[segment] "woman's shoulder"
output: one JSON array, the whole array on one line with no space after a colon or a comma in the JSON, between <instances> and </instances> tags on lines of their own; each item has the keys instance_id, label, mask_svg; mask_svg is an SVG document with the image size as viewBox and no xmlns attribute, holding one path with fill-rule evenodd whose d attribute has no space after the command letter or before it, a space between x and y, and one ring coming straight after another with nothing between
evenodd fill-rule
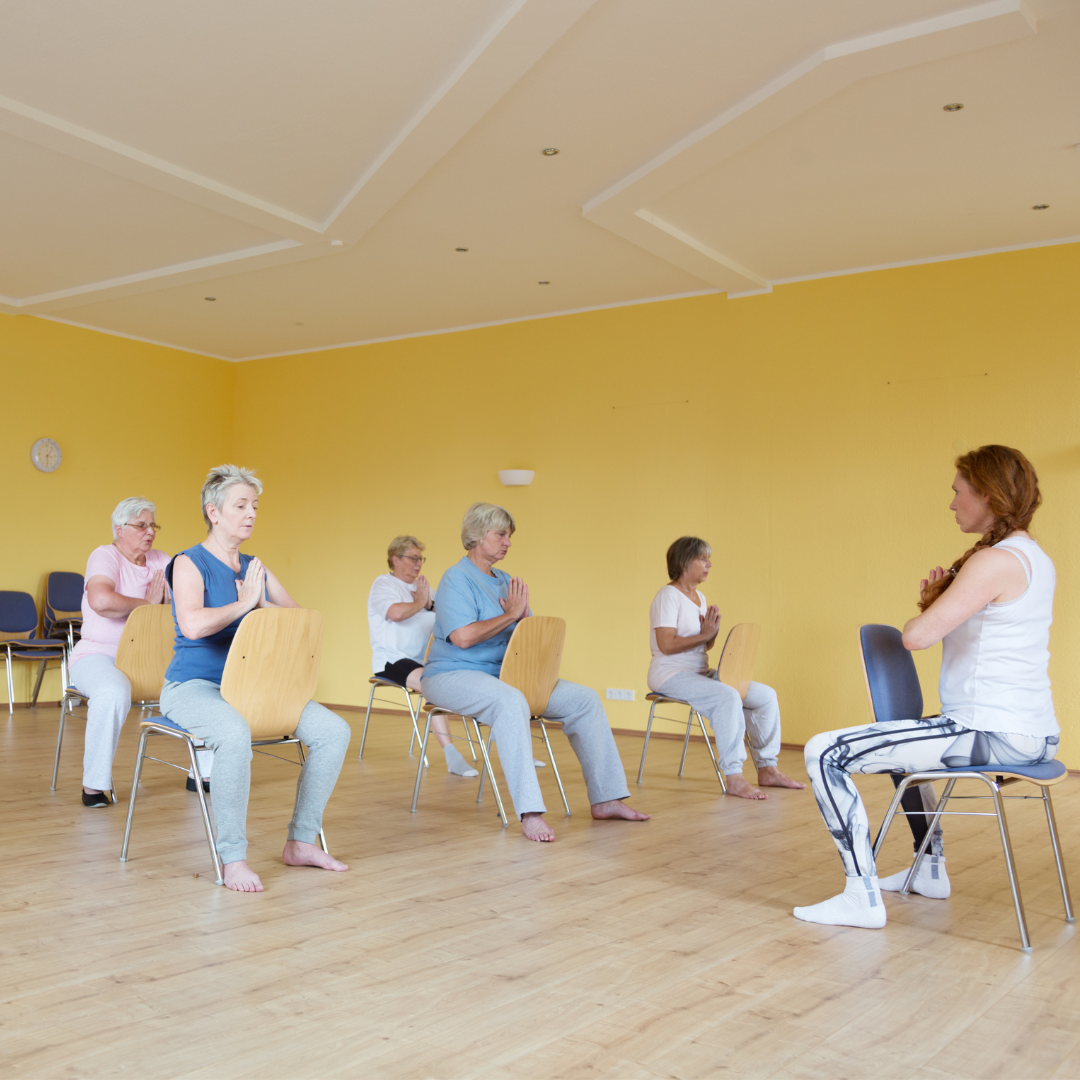
<instances>
[{"instance_id":1,"label":"woman's shoulder","mask_svg":"<svg viewBox=\"0 0 1080 1080\"><path fill-rule=\"evenodd\" d=\"M120 555L113 544L99 546L92 551L87 561L85 577L88 578L118 570Z\"/></svg>"}]
</instances>

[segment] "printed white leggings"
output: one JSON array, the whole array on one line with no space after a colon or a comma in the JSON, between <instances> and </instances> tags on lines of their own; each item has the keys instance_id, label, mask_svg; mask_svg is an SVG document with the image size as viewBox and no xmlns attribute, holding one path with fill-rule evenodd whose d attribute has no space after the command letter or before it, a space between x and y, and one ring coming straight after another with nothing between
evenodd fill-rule
<instances>
[{"instance_id":1,"label":"printed white leggings","mask_svg":"<svg viewBox=\"0 0 1080 1080\"><path fill-rule=\"evenodd\" d=\"M805 761L816 801L839 852L847 876L876 876L867 814L850 774L910 773L946 768L1034 765L1054 759L1059 738L970 730L944 716L923 719L890 721L818 733L805 746ZM927 817L908 818L918 842L925 836ZM929 793L921 808L933 812L937 804L929 785L924 786ZM940 831L932 840L934 854L942 854Z\"/></svg>"}]
</instances>

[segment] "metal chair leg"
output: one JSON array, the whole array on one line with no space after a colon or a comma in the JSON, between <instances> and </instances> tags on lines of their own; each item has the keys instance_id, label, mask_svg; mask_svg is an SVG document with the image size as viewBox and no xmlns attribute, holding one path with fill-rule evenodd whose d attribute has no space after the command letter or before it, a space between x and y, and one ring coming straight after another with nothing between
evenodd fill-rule
<instances>
[{"instance_id":1,"label":"metal chair leg","mask_svg":"<svg viewBox=\"0 0 1080 1080\"><path fill-rule=\"evenodd\" d=\"M873 845L872 851L876 862L887 834L901 802L902 797L909 785L909 778L905 777L896 786L893 799L890 804Z\"/></svg>"},{"instance_id":2,"label":"metal chair leg","mask_svg":"<svg viewBox=\"0 0 1080 1080\"><path fill-rule=\"evenodd\" d=\"M468 724L463 718L463 726L466 738L468 742L473 761L476 762L477 758L475 747L469 730ZM449 720L448 722L448 728L449 726Z\"/></svg>"},{"instance_id":3,"label":"metal chair leg","mask_svg":"<svg viewBox=\"0 0 1080 1080\"><path fill-rule=\"evenodd\" d=\"M934 816L921 843L910 868L901 891L901 895L908 896L917 871L925 854L940 823L940 818L944 813L947 802L950 797L956 782L956 778L951 778L947 782L941 796L938 801Z\"/></svg>"},{"instance_id":4,"label":"metal chair leg","mask_svg":"<svg viewBox=\"0 0 1080 1080\"><path fill-rule=\"evenodd\" d=\"M655 710L657 702L653 701L651 706L646 730L641 760L637 779L637 783L642 783L643 776L646 758Z\"/></svg>"},{"instance_id":5,"label":"metal chair leg","mask_svg":"<svg viewBox=\"0 0 1080 1080\"><path fill-rule=\"evenodd\" d=\"M486 745L481 735L477 721L470 717L473 723L476 735L479 742L484 761L484 769L481 776L480 787L477 800L479 804L482 800L483 783L486 776L490 774L492 790L496 801L498 814L504 828L508 826L508 821L497 782L491 767L490 756L490 747L491 735Z\"/></svg>"},{"instance_id":6,"label":"metal chair leg","mask_svg":"<svg viewBox=\"0 0 1080 1080\"><path fill-rule=\"evenodd\" d=\"M692 716L696 716L712 763L722 790L723 795L727 793L726 782L718 760L718 750L715 754L707 730L704 724L702 716L697 710L693 710Z\"/></svg>"},{"instance_id":7,"label":"metal chair leg","mask_svg":"<svg viewBox=\"0 0 1080 1080\"><path fill-rule=\"evenodd\" d=\"M10 646L8 646L5 651L6 667L6 673L9 709L9 718L13 716L14 696L14 690L12 672L12 664Z\"/></svg>"},{"instance_id":8,"label":"metal chair leg","mask_svg":"<svg viewBox=\"0 0 1080 1080\"><path fill-rule=\"evenodd\" d=\"M1053 852L1064 903L1066 922L1075 922L1075 916L1073 912L1070 893L1063 862L1049 788L1042 786L1042 797L1047 818Z\"/></svg>"},{"instance_id":9,"label":"metal chair leg","mask_svg":"<svg viewBox=\"0 0 1080 1080\"><path fill-rule=\"evenodd\" d=\"M691 705L688 716L686 732L678 776L681 778L683 776L687 754L690 736L692 729L695 710Z\"/></svg>"},{"instance_id":10,"label":"metal chair leg","mask_svg":"<svg viewBox=\"0 0 1080 1080\"><path fill-rule=\"evenodd\" d=\"M191 766L195 779L195 785L207 838L216 874L215 884L223 885L223 870L219 855L216 848L216 841L206 802L201 773L198 765L196 751L193 741L189 738L184 738L184 742L188 750ZM133 790L132 807L134 798Z\"/></svg>"},{"instance_id":11,"label":"metal chair leg","mask_svg":"<svg viewBox=\"0 0 1080 1080\"><path fill-rule=\"evenodd\" d=\"M35 682L31 699L31 707L36 707L36 704L47 663L46 659L39 662L38 673Z\"/></svg>"},{"instance_id":12,"label":"metal chair leg","mask_svg":"<svg viewBox=\"0 0 1080 1080\"><path fill-rule=\"evenodd\" d=\"M140 738L137 755L133 780L129 800L129 805L126 820L125 830L120 861L125 863L128 858L128 851L133 819L134 810L148 738L152 732L148 729L144 729ZM201 783L198 786L201 791Z\"/></svg>"},{"instance_id":13,"label":"metal chair leg","mask_svg":"<svg viewBox=\"0 0 1080 1080\"><path fill-rule=\"evenodd\" d=\"M424 758L426 754L427 745L430 734L432 715L430 711L427 716L421 751L421 757L417 767L417 773L414 788L414 792L411 809L412 814L416 812L418 798L424 767Z\"/></svg>"},{"instance_id":14,"label":"metal chair leg","mask_svg":"<svg viewBox=\"0 0 1080 1080\"><path fill-rule=\"evenodd\" d=\"M554 775L556 779L564 805L567 816L572 816L568 801L552 750L547 730L542 717L538 719L545 744Z\"/></svg>"},{"instance_id":15,"label":"metal chair leg","mask_svg":"<svg viewBox=\"0 0 1080 1080\"><path fill-rule=\"evenodd\" d=\"M374 693L376 688L376 684L372 684L369 696L369 700L364 722L360 747L358 756L358 760L362 761L364 749L372 707Z\"/></svg>"},{"instance_id":16,"label":"metal chair leg","mask_svg":"<svg viewBox=\"0 0 1080 1080\"><path fill-rule=\"evenodd\" d=\"M65 720L68 706L68 698L65 693L62 704L54 763L51 786L50 790L56 790L60 756L65 724Z\"/></svg>"},{"instance_id":17,"label":"metal chair leg","mask_svg":"<svg viewBox=\"0 0 1080 1080\"><path fill-rule=\"evenodd\" d=\"M1016 875L1013 856L1003 802L998 784L986 777L986 781L993 794L1008 876L1016 913L1018 926L1023 952L1033 952L1029 935L1018 882Z\"/></svg>"},{"instance_id":18,"label":"metal chair leg","mask_svg":"<svg viewBox=\"0 0 1080 1080\"><path fill-rule=\"evenodd\" d=\"M411 756L414 740L418 745L421 740L418 724L419 711L423 700L422 695L418 695L415 710L413 706L412 695L406 687L405 691L407 704L409 708L413 729L413 734L410 738L410 743L409 752ZM422 755L423 765L424 769L429 767L429 762L426 753ZM449 730L449 721L447 721L448 727Z\"/></svg>"}]
</instances>

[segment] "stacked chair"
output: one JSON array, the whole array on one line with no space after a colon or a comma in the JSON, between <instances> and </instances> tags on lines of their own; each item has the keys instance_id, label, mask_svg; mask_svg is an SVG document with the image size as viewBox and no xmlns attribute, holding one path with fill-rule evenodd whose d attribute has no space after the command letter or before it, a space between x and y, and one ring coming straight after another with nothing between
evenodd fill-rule
<instances>
[{"instance_id":1,"label":"stacked chair","mask_svg":"<svg viewBox=\"0 0 1080 1080\"><path fill-rule=\"evenodd\" d=\"M61 669L62 686L67 687L67 641L63 639L37 638L38 614L33 598L28 592L0 591L0 643L5 653L9 716L14 712L13 662L28 661L39 665L31 700L32 707L36 703L48 661L58 661Z\"/></svg>"}]
</instances>

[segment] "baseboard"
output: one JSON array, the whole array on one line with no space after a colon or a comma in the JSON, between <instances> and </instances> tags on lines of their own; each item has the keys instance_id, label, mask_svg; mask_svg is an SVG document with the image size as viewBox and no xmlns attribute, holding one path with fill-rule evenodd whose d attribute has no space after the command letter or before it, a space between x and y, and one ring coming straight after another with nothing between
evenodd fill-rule
<instances>
[{"instance_id":1,"label":"baseboard","mask_svg":"<svg viewBox=\"0 0 1080 1080\"><path fill-rule=\"evenodd\" d=\"M13 708L16 709L26 709L46 707L54 707L59 708L63 703L59 700L55 701L39 699L35 707L28 702L15 702Z\"/></svg>"}]
</instances>

